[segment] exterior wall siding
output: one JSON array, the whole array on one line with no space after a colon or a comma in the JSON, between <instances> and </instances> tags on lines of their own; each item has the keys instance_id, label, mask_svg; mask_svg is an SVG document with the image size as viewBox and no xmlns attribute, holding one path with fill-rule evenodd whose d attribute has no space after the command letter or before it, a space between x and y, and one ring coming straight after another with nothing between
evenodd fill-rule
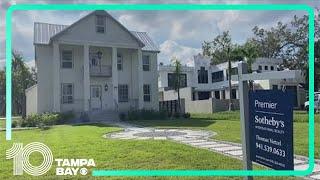
<instances>
[{"instance_id":1,"label":"exterior wall siding","mask_svg":"<svg viewBox=\"0 0 320 180\"><path fill-rule=\"evenodd\" d=\"M35 60L36 58L37 74L37 78L38 87L37 94L38 92L37 105L37 112L40 113L46 112L48 111L52 111L53 107L53 79L52 72L53 74L52 67L52 57L53 55L52 46L44 45L36 45L35 47L36 55ZM27 101L27 106L28 106L32 103L28 101Z\"/></svg>"}]
</instances>

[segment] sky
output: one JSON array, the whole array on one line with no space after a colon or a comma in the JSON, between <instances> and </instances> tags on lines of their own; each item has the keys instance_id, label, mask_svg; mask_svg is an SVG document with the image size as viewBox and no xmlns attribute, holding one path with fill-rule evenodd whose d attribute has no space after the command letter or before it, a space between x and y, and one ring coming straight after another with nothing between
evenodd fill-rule
<instances>
[{"instance_id":1,"label":"sky","mask_svg":"<svg viewBox=\"0 0 320 180\"><path fill-rule=\"evenodd\" d=\"M182 61L182 64L193 65L192 60L193 56L201 52L201 45L203 41L208 41L225 31L229 31L232 37L232 42L241 44L253 35L252 30L254 26L269 28L275 25L279 21L286 23L292 19L294 15L302 16L307 13L300 11L164 11L110 11L108 12L128 29L138 31L146 31L149 35L160 48L160 53L158 57L158 63L169 64L171 58L175 56ZM42 22L69 25L91 12L87 11L17 11L13 13L12 26L12 45L14 50L22 54L28 66L34 66L33 27L34 22ZM0 2L1 21L0 22L0 46L4 47L5 43L5 23L4 19L6 10L10 4L27 3L39 3L43 4L48 3L117 3L121 2L126 3L198 3L204 4L209 3L239 4L242 3L246 4L250 3L283 4L308 4L311 6L320 8L320 0L223 0L199 1L193 0L162 0L158 1L150 0L119 0L115 1L97 0L18 0L12 1L6 0ZM5 63L5 52L3 47L0 50L0 69Z\"/></svg>"}]
</instances>

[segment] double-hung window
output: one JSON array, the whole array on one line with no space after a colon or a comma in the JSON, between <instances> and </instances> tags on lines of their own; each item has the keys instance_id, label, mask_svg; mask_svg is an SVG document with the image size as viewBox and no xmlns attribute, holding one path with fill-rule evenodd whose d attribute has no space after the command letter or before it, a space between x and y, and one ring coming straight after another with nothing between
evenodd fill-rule
<instances>
[{"instance_id":1,"label":"double-hung window","mask_svg":"<svg viewBox=\"0 0 320 180\"><path fill-rule=\"evenodd\" d=\"M61 67L64 68L72 68L73 66L73 55L72 50L62 50L61 55Z\"/></svg>"},{"instance_id":2,"label":"double-hung window","mask_svg":"<svg viewBox=\"0 0 320 180\"><path fill-rule=\"evenodd\" d=\"M128 85L126 84L119 84L118 86L118 90L119 102L128 102Z\"/></svg>"},{"instance_id":3,"label":"double-hung window","mask_svg":"<svg viewBox=\"0 0 320 180\"><path fill-rule=\"evenodd\" d=\"M117 54L117 68L119 71L123 70L123 58L121 54Z\"/></svg>"},{"instance_id":4,"label":"double-hung window","mask_svg":"<svg viewBox=\"0 0 320 180\"><path fill-rule=\"evenodd\" d=\"M145 54L142 58L143 62L143 71L150 71L150 56L146 55Z\"/></svg>"},{"instance_id":5,"label":"double-hung window","mask_svg":"<svg viewBox=\"0 0 320 180\"><path fill-rule=\"evenodd\" d=\"M151 101L151 97L150 86L149 84L144 84L143 86L144 100L146 102L150 102Z\"/></svg>"},{"instance_id":6,"label":"double-hung window","mask_svg":"<svg viewBox=\"0 0 320 180\"><path fill-rule=\"evenodd\" d=\"M97 15L96 18L96 32L99 33L105 33L106 25L106 17L101 15Z\"/></svg>"},{"instance_id":7,"label":"double-hung window","mask_svg":"<svg viewBox=\"0 0 320 180\"><path fill-rule=\"evenodd\" d=\"M73 97L74 91L73 84L71 83L62 83L61 88L62 100L62 104L72 104L74 100Z\"/></svg>"}]
</instances>

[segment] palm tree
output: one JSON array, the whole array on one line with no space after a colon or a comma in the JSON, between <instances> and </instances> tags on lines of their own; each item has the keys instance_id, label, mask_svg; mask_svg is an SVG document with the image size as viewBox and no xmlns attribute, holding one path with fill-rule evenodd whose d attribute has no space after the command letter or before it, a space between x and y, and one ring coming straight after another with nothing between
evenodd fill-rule
<instances>
[{"instance_id":1,"label":"palm tree","mask_svg":"<svg viewBox=\"0 0 320 180\"><path fill-rule=\"evenodd\" d=\"M181 64L179 60L175 57L174 56L171 60L175 69L174 70L174 90L177 91L178 97L178 113L180 117L181 113L181 107L180 92L181 82L180 84L181 79L180 81L181 75Z\"/></svg>"}]
</instances>

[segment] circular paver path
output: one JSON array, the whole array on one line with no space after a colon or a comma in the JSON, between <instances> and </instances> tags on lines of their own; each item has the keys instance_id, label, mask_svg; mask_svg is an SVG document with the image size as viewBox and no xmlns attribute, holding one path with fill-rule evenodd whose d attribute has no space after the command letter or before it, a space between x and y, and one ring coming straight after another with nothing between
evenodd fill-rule
<instances>
[{"instance_id":1,"label":"circular paver path","mask_svg":"<svg viewBox=\"0 0 320 180\"><path fill-rule=\"evenodd\" d=\"M106 135L106 137L118 139L130 139L143 140L148 139L161 140L165 140L169 139L174 140L189 140L204 139L208 139L212 136L216 134L217 133L206 131L195 130L177 129L164 129L142 128L137 128L131 127L133 128L127 128L122 132L117 132L109 134Z\"/></svg>"}]
</instances>

